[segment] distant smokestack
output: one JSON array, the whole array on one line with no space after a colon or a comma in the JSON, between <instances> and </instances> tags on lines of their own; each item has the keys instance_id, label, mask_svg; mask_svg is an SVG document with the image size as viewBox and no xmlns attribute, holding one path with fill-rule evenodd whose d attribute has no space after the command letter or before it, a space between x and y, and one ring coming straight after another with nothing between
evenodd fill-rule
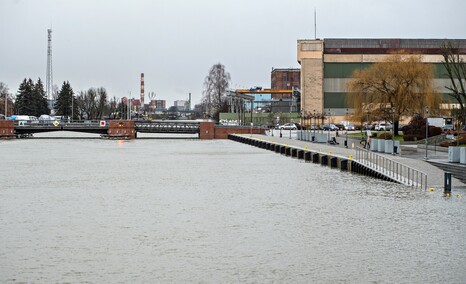
<instances>
[{"instance_id":1,"label":"distant smokestack","mask_svg":"<svg viewBox=\"0 0 466 284\"><path fill-rule=\"evenodd\" d=\"M144 73L141 73L141 77L140 82L141 85L140 94L141 107L144 107Z\"/></svg>"},{"instance_id":2,"label":"distant smokestack","mask_svg":"<svg viewBox=\"0 0 466 284\"><path fill-rule=\"evenodd\" d=\"M189 93L188 107L188 111L192 110L191 109L191 93Z\"/></svg>"}]
</instances>

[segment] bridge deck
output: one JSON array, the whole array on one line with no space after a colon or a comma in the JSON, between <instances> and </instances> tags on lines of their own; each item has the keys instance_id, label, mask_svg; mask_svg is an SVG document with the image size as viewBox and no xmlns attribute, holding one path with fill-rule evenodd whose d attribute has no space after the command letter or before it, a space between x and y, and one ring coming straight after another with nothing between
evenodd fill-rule
<instances>
[{"instance_id":1,"label":"bridge deck","mask_svg":"<svg viewBox=\"0 0 466 284\"><path fill-rule=\"evenodd\" d=\"M81 132L97 134L107 134L109 129L109 121L80 121L70 122L62 121L42 123L36 123L26 122L15 122L15 133L18 135L24 135L38 133L60 131L66 131ZM200 129L200 122L196 121L135 121L134 125L134 129L136 132L147 133L168 133L191 134L199 133Z\"/></svg>"}]
</instances>

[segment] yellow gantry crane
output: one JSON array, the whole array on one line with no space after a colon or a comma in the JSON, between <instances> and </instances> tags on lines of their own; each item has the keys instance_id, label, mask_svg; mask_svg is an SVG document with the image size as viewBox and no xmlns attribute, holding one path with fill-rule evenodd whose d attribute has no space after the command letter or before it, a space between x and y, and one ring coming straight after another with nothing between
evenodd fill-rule
<instances>
[{"instance_id":1,"label":"yellow gantry crane","mask_svg":"<svg viewBox=\"0 0 466 284\"><path fill-rule=\"evenodd\" d=\"M240 94L292 94L293 92L293 90L283 90L265 89L237 89L236 88L235 93Z\"/></svg>"}]
</instances>

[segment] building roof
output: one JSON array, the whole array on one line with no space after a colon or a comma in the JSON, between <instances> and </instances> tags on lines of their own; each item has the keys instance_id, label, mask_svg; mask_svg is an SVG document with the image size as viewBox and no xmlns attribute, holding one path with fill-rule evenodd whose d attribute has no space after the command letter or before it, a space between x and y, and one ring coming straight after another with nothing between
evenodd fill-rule
<instances>
[{"instance_id":1,"label":"building roof","mask_svg":"<svg viewBox=\"0 0 466 284\"><path fill-rule=\"evenodd\" d=\"M272 70L272 74L274 72L299 72L302 70L299 68L273 68Z\"/></svg>"},{"instance_id":2,"label":"building roof","mask_svg":"<svg viewBox=\"0 0 466 284\"><path fill-rule=\"evenodd\" d=\"M408 52L414 52L424 54L439 54L444 44L450 42L454 48L458 48L459 53L466 54L466 39L411 39L389 38L381 38L377 39L359 38L350 39L338 38L332 38L328 39L324 39L324 53L387 53L399 50L405 50Z\"/></svg>"}]
</instances>

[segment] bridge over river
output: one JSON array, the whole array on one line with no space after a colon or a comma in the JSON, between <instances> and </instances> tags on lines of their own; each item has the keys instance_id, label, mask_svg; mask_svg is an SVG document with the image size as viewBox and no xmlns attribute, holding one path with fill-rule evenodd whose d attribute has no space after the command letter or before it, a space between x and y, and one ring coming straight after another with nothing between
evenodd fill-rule
<instances>
[{"instance_id":1,"label":"bridge over river","mask_svg":"<svg viewBox=\"0 0 466 284\"><path fill-rule=\"evenodd\" d=\"M16 138L29 137L33 134L38 133L64 131L80 132L98 134L110 138L133 139L137 138L137 133L160 133L183 134L198 134L199 139L226 139L228 135L233 133L242 134L248 133L253 134L259 134L264 132L264 129L255 127L237 126L227 126L215 125L214 121L206 120L171 120L149 121L119 120L110 120L90 121L56 121L44 123L40 123L28 121L0 121L0 137L7 138Z\"/></svg>"}]
</instances>

